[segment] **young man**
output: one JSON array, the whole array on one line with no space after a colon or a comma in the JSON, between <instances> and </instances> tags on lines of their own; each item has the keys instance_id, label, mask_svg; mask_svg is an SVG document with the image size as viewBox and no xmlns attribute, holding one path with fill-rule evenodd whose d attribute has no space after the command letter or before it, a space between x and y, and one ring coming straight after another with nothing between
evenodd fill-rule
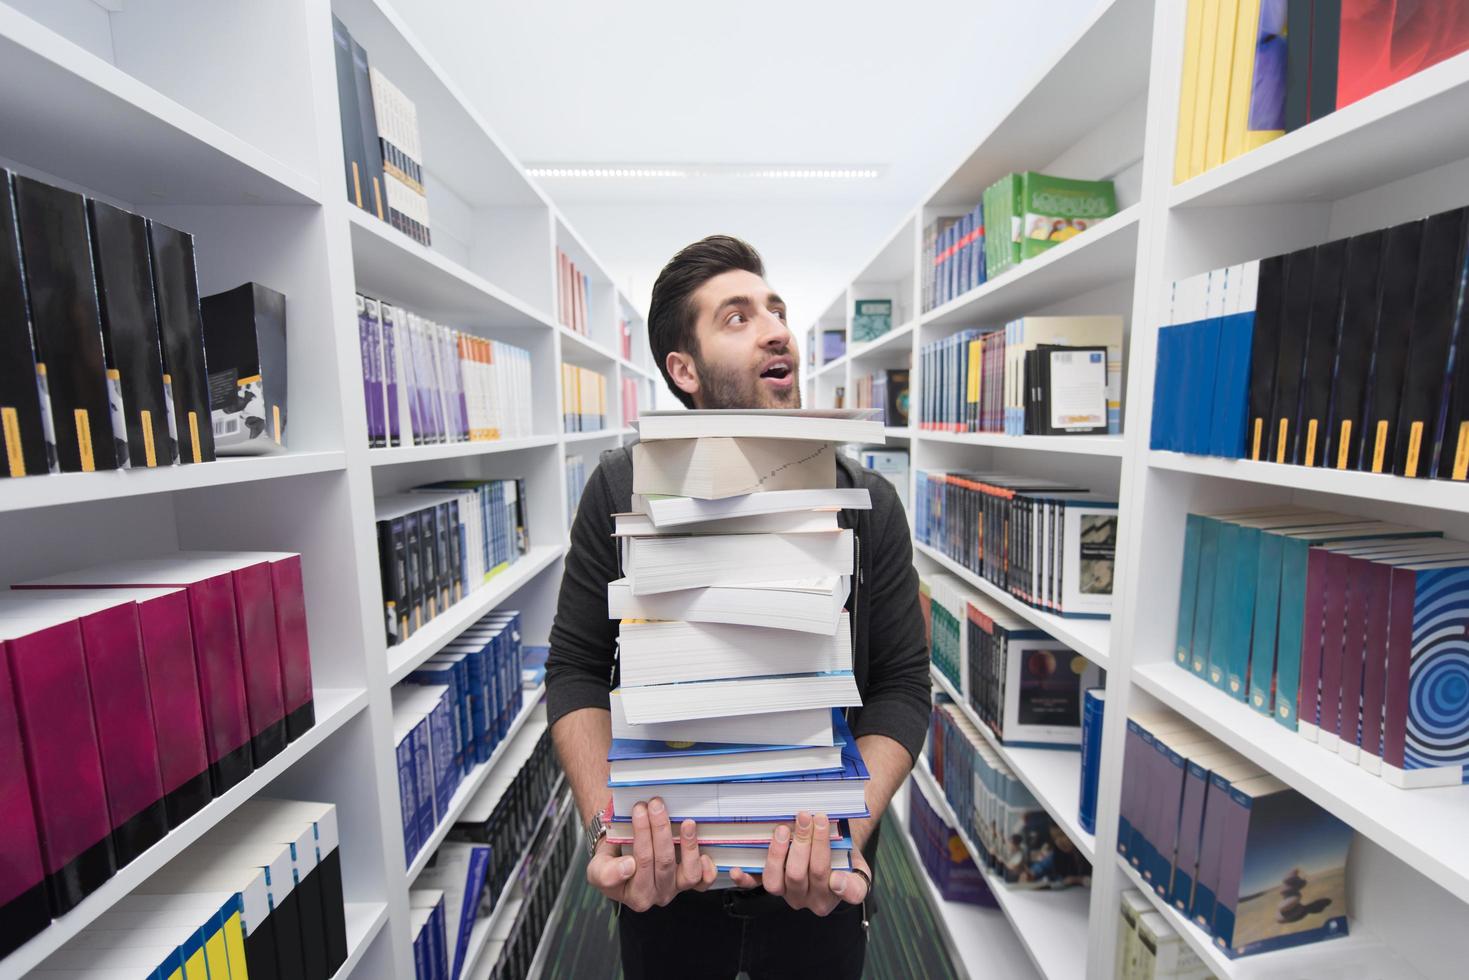
<instances>
[{"instance_id":1,"label":"young man","mask_svg":"<svg viewBox=\"0 0 1469 980\"><path fill-rule=\"evenodd\" d=\"M841 524L853 529L859 542L848 607L853 619L854 672L864 705L847 716L871 776L865 791L871 819L850 822L852 871L831 870L826 816L801 813L791 826L779 828L761 876L733 873L736 888L706 891L716 876L712 861L699 855L693 820L673 828L661 799L634 808L635 857L623 857L605 839L599 816L609 800L607 754L610 743L609 691L616 683L615 643L619 625L607 618L607 584L620 576L611 515L630 509L631 454L623 449L609 451L588 480L572 530L547 667L549 717L556 746L587 828L590 851L587 881L620 904L619 925L623 972L629 978L735 977L861 977L865 953L866 917L874 884L873 860L879 818L921 750L930 717L928 661L906 517L890 483L841 457L837 484L869 488L872 510L842 512ZM797 408L799 357L783 303L765 281L762 259L747 243L725 236L712 236L682 249L662 270L653 290L649 321L650 345L668 386L687 408Z\"/></svg>"}]
</instances>

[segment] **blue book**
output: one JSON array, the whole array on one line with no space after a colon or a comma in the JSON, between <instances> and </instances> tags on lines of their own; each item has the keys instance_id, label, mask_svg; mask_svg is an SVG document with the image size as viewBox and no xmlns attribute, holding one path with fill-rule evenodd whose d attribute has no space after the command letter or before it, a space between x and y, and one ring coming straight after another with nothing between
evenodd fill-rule
<instances>
[{"instance_id":1,"label":"blue book","mask_svg":"<svg viewBox=\"0 0 1469 980\"><path fill-rule=\"evenodd\" d=\"M545 682L546 664L549 654L549 646L523 646L522 651L522 681L524 686L534 689L539 687Z\"/></svg>"},{"instance_id":2,"label":"blue book","mask_svg":"<svg viewBox=\"0 0 1469 980\"><path fill-rule=\"evenodd\" d=\"M1250 310L1224 317L1219 324L1219 360L1215 378L1212 425L1209 440L1209 454L1227 458L1241 458L1245 457L1250 365L1253 340L1254 312Z\"/></svg>"},{"instance_id":3,"label":"blue book","mask_svg":"<svg viewBox=\"0 0 1469 980\"><path fill-rule=\"evenodd\" d=\"M485 886L490 862L491 850L490 846L477 846L472 849L465 884L464 899L461 903L459 921L456 925L457 933L454 962L451 974L452 980L459 980L464 968L468 944L477 916L479 905L478 897Z\"/></svg>"},{"instance_id":4,"label":"blue book","mask_svg":"<svg viewBox=\"0 0 1469 980\"><path fill-rule=\"evenodd\" d=\"M628 820L635 804L655 796L662 798L669 811L671 820L725 820L737 818L768 820L793 820L798 811L825 813L830 819L861 819L870 815L865 802L865 785L869 775L853 735L843 727L842 771L801 775L787 775L717 782L670 782L632 787L612 787L614 820Z\"/></svg>"},{"instance_id":5,"label":"blue book","mask_svg":"<svg viewBox=\"0 0 1469 980\"><path fill-rule=\"evenodd\" d=\"M1213 414L1215 382L1220 354L1221 318L1212 317L1188 326L1189 335L1185 387L1187 394L1184 404L1184 452L1204 456L1210 452L1209 440Z\"/></svg>"},{"instance_id":6,"label":"blue book","mask_svg":"<svg viewBox=\"0 0 1469 980\"><path fill-rule=\"evenodd\" d=\"M674 742L613 738L608 756L611 767L609 786L633 786L671 783L720 782L819 773L840 773L843 767L842 751L851 734L839 709L832 709L833 742L831 746L760 745L701 742Z\"/></svg>"},{"instance_id":7,"label":"blue book","mask_svg":"<svg viewBox=\"0 0 1469 980\"><path fill-rule=\"evenodd\" d=\"M758 874L764 870L768 845L716 845L701 845L701 854L708 854L718 871L727 871L735 869ZM849 838L841 837L829 841L832 868L845 870L850 867L851 842ZM624 845L624 853L631 853L629 845Z\"/></svg>"},{"instance_id":8,"label":"blue book","mask_svg":"<svg viewBox=\"0 0 1469 980\"><path fill-rule=\"evenodd\" d=\"M1175 437L1177 393L1184 380L1179 376L1182 367L1180 342L1181 328L1176 326L1164 326L1158 330L1155 372L1152 426L1150 437L1150 447L1155 450L1178 451Z\"/></svg>"},{"instance_id":9,"label":"blue book","mask_svg":"<svg viewBox=\"0 0 1469 980\"><path fill-rule=\"evenodd\" d=\"M1085 691L1081 739L1081 778L1078 819L1081 826L1088 833L1095 834L1095 827L1105 696L1105 688L1091 688Z\"/></svg>"},{"instance_id":10,"label":"blue book","mask_svg":"<svg viewBox=\"0 0 1469 980\"><path fill-rule=\"evenodd\" d=\"M981 285L987 281L987 272L985 258L986 229L982 204L977 204L973 212L975 224L978 234L971 250L971 283L975 286Z\"/></svg>"},{"instance_id":11,"label":"blue book","mask_svg":"<svg viewBox=\"0 0 1469 980\"><path fill-rule=\"evenodd\" d=\"M418 810L417 781L411 733L405 733L400 739L396 748L400 810L403 825L405 852L405 867L411 865L422 843L419 836L417 816Z\"/></svg>"}]
</instances>

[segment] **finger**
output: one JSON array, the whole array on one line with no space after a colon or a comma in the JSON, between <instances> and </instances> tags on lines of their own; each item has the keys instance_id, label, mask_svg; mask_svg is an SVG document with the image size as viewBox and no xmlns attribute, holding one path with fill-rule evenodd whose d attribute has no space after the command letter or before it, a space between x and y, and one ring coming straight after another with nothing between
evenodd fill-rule
<instances>
[{"instance_id":1,"label":"finger","mask_svg":"<svg viewBox=\"0 0 1469 980\"><path fill-rule=\"evenodd\" d=\"M831 852L828 819L825 814L816 814L813 819L813 825L809 865L809 881L808 885L811 895L825 897L829 890L829 878L831 871Z\"/></svg>"},{"instance_id":2,"label":"finger","mask_svg":"<svg viewBox=\"0 0 1469 980\"><path fill-rule=\"evenodd\" d=\"M677 886L680 891L695 886L702 880L703 871L697 839L697 830L694 820L684 820L681 825L679 867L679 872Z\"/></svg>"},{"instance_id":3,"label":"finger","mask_svg":"<svg viewBox=\"0 0 1469 980\"><path fill-rule=\"evenodd\" d=\"M813 824L813 819L810 813L803 811L798 814L789 854L786 860L785 871L786 897L789 903L801 908L808 893Z\"/></svg>"},{"instance_id":4,"label":"finger","mask_svg":"<svg viewBox=\"0 0 1469 980\"><path fill-rule=\"evenodd\" d=\"M648 811L650 820L654 861L654 881L657 901L661 904L671 900L677 892L677 870L674 843L668 812L662 800L656 797L649 801Z\"/></svg>"},{"instance_id":5,"label":"finger","mask_svg":"<svg viewBox=\"0 0 1469 980\"><path fill-rule=\"evenodd\" d=\"M631 879L636 870L636 863L633 857L598 852L590 861L587 868L587 881L594 887L612 897L620 897L626 882Z\"/></svg>"},{"instance_id":6,"label":"finger","mask_svg":"<svg viewBox=\"0 0 1469 980\"><path fill-rule=\"evenodd\" d=\"M749 874L741 869L731 869L730 874L731 880L737 888L748 890L757 887L761 884L761 878Z\"/></svg>"},{"instance_id":7,"label":"finger","mask_svg":"<svg viewBox=\"0 0 1469 980\"><path fill-rule=\"evenodd\" d=\"M867 895L867 886L865 880L858 875L852 874L846 871L838 870L832 872L829 885L830 891L842 901L851 904L858 904L864 901Z\"/></svg>"},{"instance_id":8,"label":"finger","mask_svg":"<svg viewBox=\"0 0 1469 980\"><path fill-rule=\"evenodd\" d=\"M699 884L695 886L699 891L703 891L712 886L719 873L714 862L708 855L701 856L700 863L701 876Z\"/></svg>"},{"instance_id":9,"label":"finger","mask_svg":"<svg viewBox=\"0 0 1469 980\"><path fill-rule=\"evenodd\" d=\"M762 880L765 890L772 895L782 895L785 891L785 870L791 834L790 828L783 824L776 828L768 853Z\"/></svg>"},{"instance_id":10,"label":"finger","mask_svg":"<svg viewBox=\"0 0 1469 980\"><path fill-rule=\"evenodd\" d=\"M626 885L627 895L651 899L654 893L654 860L653 841L647 804L640 802L634 805L632 817L634 838L633 855L635 862L635 876Z\"/></svg>"}]
</instances>

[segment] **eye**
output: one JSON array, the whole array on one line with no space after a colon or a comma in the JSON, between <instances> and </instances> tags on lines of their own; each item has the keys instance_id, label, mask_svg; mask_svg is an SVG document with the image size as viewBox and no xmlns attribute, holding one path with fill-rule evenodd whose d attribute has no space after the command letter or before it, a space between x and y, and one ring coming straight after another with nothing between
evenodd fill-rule
<instances>
[{"instance_id":1,"label":"eye","mask_svg":"<svg viewBox=\"0 0 1469 980\"><path fill-rule=\"evenodd\" d=\"M726 322L729 325L739 325L744 323L745 321L743 314L736 312L730 315Z\"/></svg>"},{"instance_id":2,"label":"eye","mask_svg":"<svg viewBox=\"0 0 1469 980\"><path fill-rule=\"evenodd\" d=\"M777 318L784 322L786 319L786 311L782 308L774 308L772 311Z\"/></svg>"}]
</instances>

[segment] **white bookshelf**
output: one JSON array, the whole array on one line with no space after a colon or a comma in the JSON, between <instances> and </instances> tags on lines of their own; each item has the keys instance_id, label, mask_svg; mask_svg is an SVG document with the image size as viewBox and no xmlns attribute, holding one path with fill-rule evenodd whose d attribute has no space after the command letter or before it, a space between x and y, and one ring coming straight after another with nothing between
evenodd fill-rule
<instances>
[{"instance_id":1,"label":"white bookshelf","mask_svg":"<svg viewBox=\"0 0 1469 980\"><path fill-rule=\"evenodd\" d=\"M3 0L0 11L0 166L89 194L194 234L201 292L208 295L254 279L286 294L288 301L288 453L152 471L42 476L0 482L0 573L11 582L133 554L156 554L183 548L258 548L299 551L303 557L318 722L311 731L125 868L86 901L0 963L0 979L24 975L250 797L263 793L335 802L339 807L350 955L338 977L413 976L406 874L392 735L390 687L490 609L520 608L526 644L546 643L568 536L564 458L619 445L635 434L621 410L622 379L635 379L642 407L651 407L659 379L647 342L645 317L387 0L262 0L249 4ZM498 441L369 449L353 292L360 290L476 335L522 346L532 353L531 436ZM508 477L526 478L532 549L398 646L385 645L373 498L434 480ZM418 108L434 247L424 247L347 202L330 18L334 13ZM609 418L605 432L562 434L559 365L564 359L606 375ZM556 249L560 247L593 279L587 336L563 328L556 310ZM460 788L459 804L496 769L501 752ZM623 357L618 326L630 324L631 356Z\"/></svg>"},{"instance_id":2,"label":"white bookshelf","mask_svg":"<svg viewBox=\"0 0 1469 980\"><path fill-rule=\"evenodd\" d=\"M1162 705L1178 712L1346 821L1355 832L1349 877L1352 937L1230 961L1193 927L1184 936L1221 978L1452 977L1464 972L1450 940L1469 926L1469 862L1461 828L1469 826L1469 787L1400 791L1274 723L1171 665L1185 514L1228 506L1296 502L1469 534L1469 490L1456 484L1184 455L1149 449L1155 339L1172 281L1200 272L1374 229L1469 203L1469 129L1456 123L1469 113L1469 54L1449 60L1175 187L1172 180L1185 4L1146 0L1102 1L1015 103L853 274L844 291L846 310L825 309L801 338L850 314L854 299L887 296L903 309L891 334L860 345L816 376L806 368L806 404L828 407L838 389L875 367L909 367L914 404L924 383L918 355L922 347L966 327L996 327L1019 314L1121 314L1125 331L1123 435L1102 437L1033 437L937 432L913 426L889 432L910 450L912 470L1001 470L1079 482L1119 499L1121 515L1115 614L1109 621L1070 620L1030 608L932 548L914 543L919 569L948 571L1108 669L1096 835L1083 835L1076 825L1076 773L1053 752L999 748L1025 785L1095 859L1093 884L1074 923L1062 927L1005 909L1027 949L1086 943L1075 962L1035 964L1045 976L1111 977L1121 890L1135 884L1115 856L1123 736L1128 710ZM1081 235L930 311L920 310L922 229L937 217L968 212L993 180L1016 169L1115 181L1120 212ZM1060 896L1033 893L1037 906Z\"/></svg>"}]
</instances>

